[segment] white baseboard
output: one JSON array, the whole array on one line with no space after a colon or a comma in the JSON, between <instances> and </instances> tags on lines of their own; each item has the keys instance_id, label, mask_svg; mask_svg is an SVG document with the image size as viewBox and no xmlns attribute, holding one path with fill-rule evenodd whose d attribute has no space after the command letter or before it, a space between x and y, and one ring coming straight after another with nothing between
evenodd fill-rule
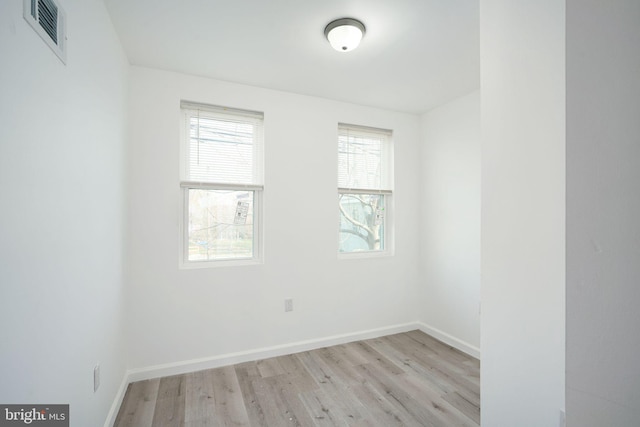
<instances>
[{"instance_id":1,"label":"white baseboard","mask_svg":"<svg viewBox=\"0 0 640 427\"><path fill-rule=\"evenodd\" d=\"M123 377L123 378L120 386L112 404L108 414L105 422L104 427L113 427L120 408L121 403L123 402L126 391L129 383L131 382L129 378L129 374L127 371Z\"/></svg>"},{"instance_id":2,"label":"white baseboard","mask_svg":"<svg viewBox=\"0 0 640 427\"><path fill-rule=\"evenodd\" d=\"M220 355L216 356L132 369L127 371L110 410L104 427L112 427L129 383L139 381L221 367L246 362L302 352L330 346L406 332L418 329L431 336L459 350L476 358L480 359L480 349L435 328L421 322L413 322L392 326L314 339Z\"/></svg>"},{"instance_id":3,"label":"white baseboard","mask_svg":"<svg viewBox=\"0 0 640 427\"><path fill-rule=\"evenodd\" d=\"M416 326L423 332L477 359L481 358L481 352L479 348L472 345L449 334L422 322L416 322Z\"/></svg>"},{"instance_id":4,"label":"white baseboard","mask_svg":"<svg viewBox=\"0 0 640 427\"><path fill-rule=\"evenodd\" d=\"M345 343L378 337L418 329L418 324L412 323L403 324L351 333L337 335L262 348L254 349L205 358L177 362L133 369L128 371L129 382L133 382L161 377L181 374L257 360L291 354Z\"/></svg>"}]
</instances>

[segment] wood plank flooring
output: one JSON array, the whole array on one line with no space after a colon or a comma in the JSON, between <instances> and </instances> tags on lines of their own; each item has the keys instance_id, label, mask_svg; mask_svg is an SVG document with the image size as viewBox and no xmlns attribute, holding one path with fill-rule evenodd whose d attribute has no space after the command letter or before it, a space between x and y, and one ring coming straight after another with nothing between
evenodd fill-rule
<instances>
[{"instance_id":1,"label":"wood plank flooring","mask_svg":"<svg viewBox=\"0 0 640 427\"><path fill-rule=\"evenodd\" d=\"M114 427L305 426L443 426L480 426L479 361L419 331L399 334L225 367L133 383L129 385Z\"/></svg>"}]
</instances>

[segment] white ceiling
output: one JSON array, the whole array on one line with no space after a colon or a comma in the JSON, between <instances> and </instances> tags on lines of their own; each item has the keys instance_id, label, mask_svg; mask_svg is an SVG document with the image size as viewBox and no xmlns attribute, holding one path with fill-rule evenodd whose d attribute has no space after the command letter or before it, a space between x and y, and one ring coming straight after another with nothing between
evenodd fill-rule
<instances>
[{"instance_id":1,"label":"white ceiling","mask_svg":"<svg viewBox=\"0 0 640 427\"><path fill-rule=\"evenodd\" d=\"M138 65L209 77L222 80L407 112L420 113L479 88L479 0L104 0L131 63ZM359 48L347 53L334 51L324 37L323 30L330 21L343 17L357 18L365 24L367 32Z\"/></svg>"}]
</instances>

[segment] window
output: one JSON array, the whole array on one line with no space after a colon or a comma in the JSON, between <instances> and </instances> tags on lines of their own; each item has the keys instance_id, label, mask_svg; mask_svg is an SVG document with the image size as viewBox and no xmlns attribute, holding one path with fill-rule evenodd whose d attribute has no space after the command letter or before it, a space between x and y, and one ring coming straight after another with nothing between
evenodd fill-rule
<instances>
[{"instance_id":1,"label":"window","mask_svg":"<svg viewBox=\"0 0 640 427\"><path fill-rule=\"evenodd\" d=\"M183 194L182 247L182 266L205 266L225 264L223 262L256 261L260 259L260 203L263 190L262 177L263 114L260 113L182 102L181 185Z\"/></svg>"},{"instance_id":2,"label":"window","mask_svg":"<svg viewBox=\"0 0 640 427\"><path fill-rule=\"evenodd\" d=\"M339 253L391 253L391 231L389 225L393 179L393 149L391 139L391 131L341 124L338 128L338 196L339 218Z\"/></svg>"}]
</instances>

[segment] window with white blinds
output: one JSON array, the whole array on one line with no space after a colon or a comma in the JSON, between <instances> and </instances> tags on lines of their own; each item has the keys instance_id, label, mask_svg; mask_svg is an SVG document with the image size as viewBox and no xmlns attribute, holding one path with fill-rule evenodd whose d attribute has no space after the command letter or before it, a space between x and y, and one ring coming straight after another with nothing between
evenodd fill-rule
<instances>
[{"instance_id":1,"label":"window with white blinds","mask_svg":"<svg viewBox=\"0 0 640 427\"><path fill-rule=\"evenodd\" d=\"M338 124L338 191L339 223L339 252L344 254L355 253L390 253L391 235L390 219L393 182L393 151L391 131L344 124Z\"/></svg>"},{"instance_id":2,"label":"window with white blinds","mask_svg":"<svg viewBox=\"0 0 640 427\"><path fill-rule=\"evenodd\" d=\"M263 113L184 102L182 102L181 173L181 185L183 197L182 267L224 265L226 261L234 262L259 260L260 222L260 203L263 190L262 172L263 156Z\"/></svg>"},{"instance_id":3,"label":"window with white blinds","mask_svg":"<svg viewBox=\"0 0 640 427\"><path fill-rule=\"evenodd\" d=\"M356 126L352 125L340 124L338 128L338 187L347 189L390 191L392 189L391 158L391 131Z\"/></svg>"},{"instance_id":4,"label":"window with white blinds","mask_svg":"<svg viewBox=\"0 0 640 427\"><path fill-rule=\"evenodd\" d=\"M182 102L182 109L186 136L184 139L186 143L183 170L183 181L244 185L262 185L262 149L263 117L261 113L187 103Z\"/></svg>"}]
</instances>

